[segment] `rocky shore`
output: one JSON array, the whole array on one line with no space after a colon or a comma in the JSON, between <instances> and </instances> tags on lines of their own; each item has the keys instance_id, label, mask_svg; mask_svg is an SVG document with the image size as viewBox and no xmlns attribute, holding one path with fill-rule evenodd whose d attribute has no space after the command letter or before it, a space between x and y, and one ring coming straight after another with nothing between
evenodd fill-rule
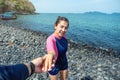
<instances>
[{"instance_id":1,"label":"rocky shore","mask_svg":"<svg viewBox=\"0 0 120 80\"><path fill-rule=\"evenodd\" d=\"M67 53L68 60L69 64L69 70L68 80L81 80L81 78L86 77L90 79L91 80L120 80L120 57L113 55L114 53L114 51L106 49L98 48L91 47L85 44L78 44L69 40L69 47ZM45 43L46 39L48 35L44 34L45 33L36 32L29 30L21 28L14 27L2 24L0 24L0 64L6 64L4 65L11 64L21 63L24 62L28 62L33 59L43 55L46 54ZM49 80L49 77L47 77L47 73L43 73L41 74L33 74L30 78L29 76L28 80Z\"/></svg>"}]
</instances>

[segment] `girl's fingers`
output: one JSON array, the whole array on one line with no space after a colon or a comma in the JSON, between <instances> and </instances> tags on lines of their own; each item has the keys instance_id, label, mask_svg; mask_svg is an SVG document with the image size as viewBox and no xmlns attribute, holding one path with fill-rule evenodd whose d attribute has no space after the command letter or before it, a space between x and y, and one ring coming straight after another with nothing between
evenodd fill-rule
<instances>
[{"instance_id":1,"label":"girl's fingers","mask_svg":"<svg viewBox=\"0 0 120 80\"><path fill-rule=\"evenodd\" d=\"M46 55L42 57L43 63L43 65L42 70L46 72L47 71L51 70L54 65L55 61L53 58L53 55L49 54L47 55Z\"/></svg>"},{"instance_id":2,"label":"girl's fingers","mask_svg":"<svg viewBox=\"0 0 120 80\"><path fill-rule=\"evenodd\" d=\"M52 65L53 61L53 56L51 55L49 59L49 68L48 66L49 70L51 70Z\"/></svg>"},{"instance_id":3,"label":"girl's fingers","mask_svg":"<svg viewBox=\"0 0 120 80\"><path fill-rule=\"evenodd\" d=\"M48 71L49 62L49 58L48 57L45 61L45 71Z\"/></svg>"}]
</instances>

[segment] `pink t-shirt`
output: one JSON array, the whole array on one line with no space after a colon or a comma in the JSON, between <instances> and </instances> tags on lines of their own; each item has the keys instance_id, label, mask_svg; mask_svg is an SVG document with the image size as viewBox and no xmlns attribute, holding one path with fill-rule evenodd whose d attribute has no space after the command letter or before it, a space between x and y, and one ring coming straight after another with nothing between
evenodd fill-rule
<instances>
[{"instance_id":1,"label":"pink t-shirt","mask_svg":"<svg viewBox=\"0 0 120 80\"><path fill-rule=\"evenodd\" d=\"M54 34L50 35L47 39L46 44L47 52L51 51L55 51L56 56L55 60L56 60L58 56L58 52L56 44L56 40Z\"/></svg>"},{"instance_id":2,"label":"pink t-shirt","mask_svg":"<svg viewBox=\"0 0 120 80\"><path fill-rule=\"evenodd\" d=\"M57 47L61 48L61 45L56 45L56 42L58 42L58 38L57 40L54 34L50 35L47 39L46 44L47 52L52 51L54 51L56 55L56 59L55 57L56 61L60 52L59 53L57 48L59 48ZM67 44L65 41L65 44L63 42L64 45ZM63 37L66 39L66 36ZM62 49L64 47L63 45ZM63 39L63 41L64 41L64 40ZM66 51L66 48L65 49ZM63 53L64 55L64 52Z\"/></svg>"}]
</instances>

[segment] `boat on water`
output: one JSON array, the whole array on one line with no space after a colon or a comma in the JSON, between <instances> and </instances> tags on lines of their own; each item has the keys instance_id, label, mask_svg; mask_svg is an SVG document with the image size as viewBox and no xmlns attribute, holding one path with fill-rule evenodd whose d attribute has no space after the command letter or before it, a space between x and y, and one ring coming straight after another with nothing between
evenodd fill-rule
<instances>
[{"instance_id":1,"label":"boat on water","mask_svg":"<svg viewBox=\"0 0 120 80\"><path fill-rule=\"evenodd\" d=\"M0 20L13 20L17 19L17 17L15 13L16 12L5 12L4 14L0 14Z\"/></svg>"}]
</instances>

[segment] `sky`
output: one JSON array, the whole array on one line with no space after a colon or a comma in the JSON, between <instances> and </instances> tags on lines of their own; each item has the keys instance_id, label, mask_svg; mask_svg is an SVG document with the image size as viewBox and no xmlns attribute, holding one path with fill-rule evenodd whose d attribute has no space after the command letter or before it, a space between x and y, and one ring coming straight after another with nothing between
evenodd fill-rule
<instances>
[{"instance_id":1,"label":"sky","mask_svg":"<svg viewBox=\"0 0 120 80\"><path fill-rule=\"evenodd\" d=\"M105 13L113 13L115 12L120 13L120 0L30 0L28 1L32 2L36 9L36 12L41 13L81 13L93 11L91 12L96 11L97 11Z\"/></svg>"}]
</instances>

